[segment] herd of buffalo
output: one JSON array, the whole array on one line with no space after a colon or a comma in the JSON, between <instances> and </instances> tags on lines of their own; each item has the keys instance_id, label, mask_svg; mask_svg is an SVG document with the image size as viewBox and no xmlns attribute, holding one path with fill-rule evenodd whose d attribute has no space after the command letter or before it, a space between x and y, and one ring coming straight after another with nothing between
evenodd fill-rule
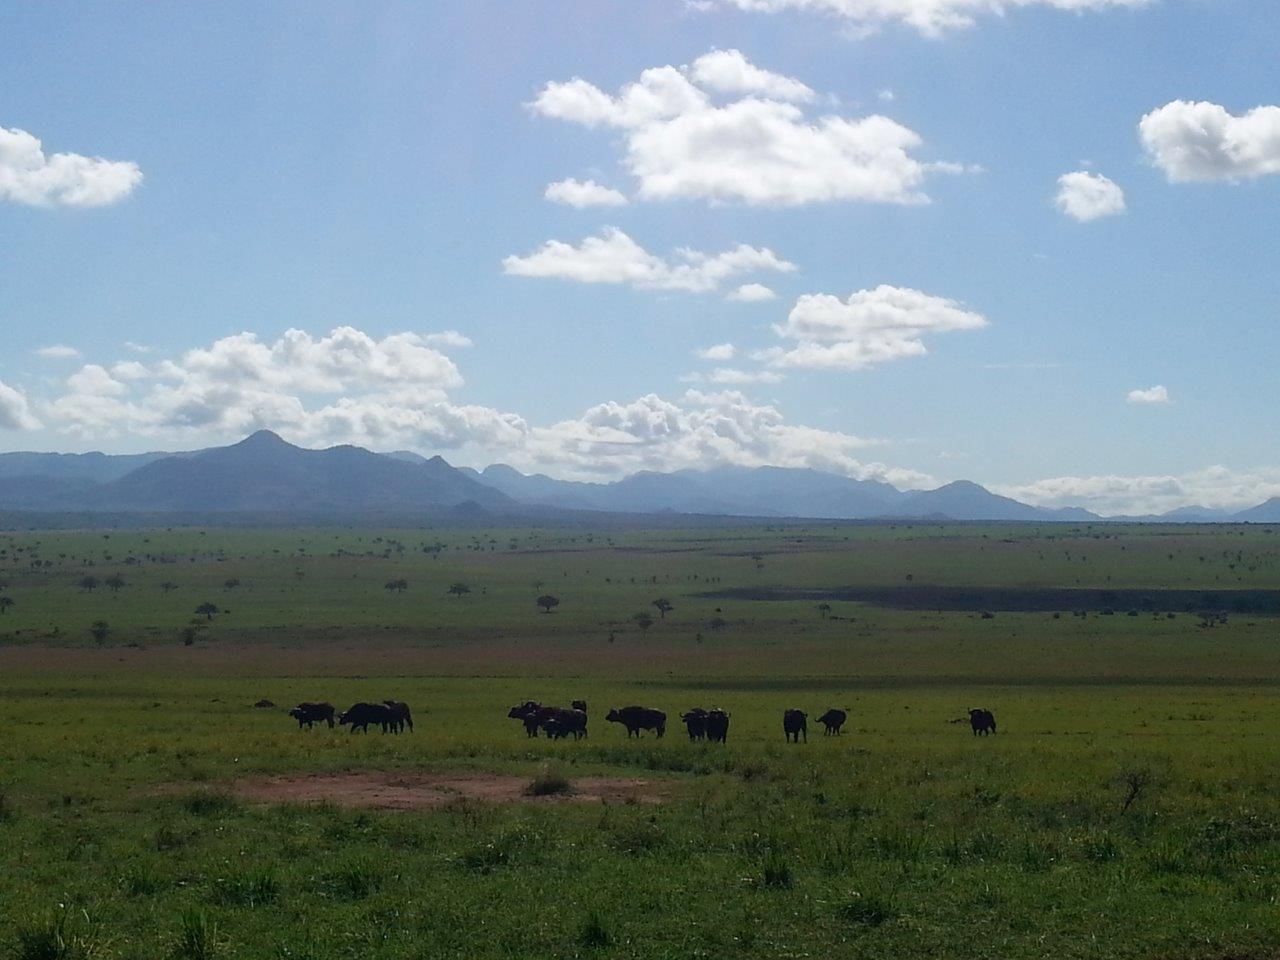
<instances>
[{"instance_id":1,"label":"herd of buffalo","mask_svg":"<svg viewBox=\"0 0 1280 960\"><path fill-rule=\"evenodd\" d=\"M304 702L291 709L288 714L298 721L299 730L324 721L331 729L340 724L367 733L371 724L379 726L384 734L414 730L411 712L406 702L385 700L379 703L359 702L340 714L328 702ZM526 701L510 709L507 717L521 721L528 737L533 738L542 733L551 739L586 738L588 730L587 702L575 699L568 708L544 705L535 701ZM721 709L695 708L679 715L691 741L727 742L730 715ZM667 714L661 710L637 706L610 709L604 720L622 725L630 737L640 737L643 731L651 731L660 739L666 732ZM786 741L799 743L802 738L807 742L808 714L800 709L786 709L783 714L782 725ZM990 709L970 709L967 718L974 735L996 734L996 721ZM846 710L831 708L817 718L826 735L840 735L849 715ZM951 722L965 722L963 718Z\"/></svg>"}]
</instances>

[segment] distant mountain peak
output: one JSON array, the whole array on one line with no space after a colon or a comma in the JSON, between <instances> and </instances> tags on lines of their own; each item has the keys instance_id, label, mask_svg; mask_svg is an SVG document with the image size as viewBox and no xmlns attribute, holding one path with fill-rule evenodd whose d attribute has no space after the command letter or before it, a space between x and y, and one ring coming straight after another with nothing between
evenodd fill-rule
<instances>
[{"instance_id":1,"label":"distant mountain peak","mask_svg":"<svg viewBox=\"0 0 1280 960\"><path fill-rule=\"evenodd\" d=\"M282 447L292 447L293 445L284 440L280 435L269 429L261 429L251 434L232 446L244 448L255 447L259 448Z\"/></svg>"}]
</instances>

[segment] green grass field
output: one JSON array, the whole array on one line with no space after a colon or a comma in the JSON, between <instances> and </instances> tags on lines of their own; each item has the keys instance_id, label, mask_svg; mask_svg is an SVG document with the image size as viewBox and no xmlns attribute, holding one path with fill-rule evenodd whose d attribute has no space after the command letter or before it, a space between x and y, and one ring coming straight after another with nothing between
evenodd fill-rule
<instances>
[{"instance_id":1,"label":"green grass field","mask_svg":"<svg viewBox=\"0 0 1280 960\"><path fill-rule=\"evenodd\" d=\"M0 955L21 958L955 957L1268 958L1280 955L1280 619L1231 608L1228 592L1280 588L1280 539L1267 527L1098 526L823 526L670 532L352 530L47 532L0 536L0 675ZM370 772L436 774L637 778L654 784L662 803L458 800L416 811L266 803L241 797L237 785L269 777ZM418 729L400 736L297 729L283 709L305 698L348 703L387 696L413 704ZM844 600L747 600L753 590L973 586L993 602L984 610L896 609ZM527 697L561 704L579 696L590 702L591 736L583 741L528 740L506 709ZM1008 612L999 603L1018 593L1060 587L1144 591L1137 608ZM671 716L666 739L629 740L603 713L627 702L661 707ZM731 712L729 744L688 743L675 715L699 704ZM954 720L974 705L994 710L1001 733L978 739ZM790 706L810 712L809 742L784 744L780 713ZM813 718L831 705L851 710L844 736L825 738ZM533 603L543 593L561 600L549 615ZM1171 609L1172 590L1200 595Z\"/></svg>"}]
</instances>

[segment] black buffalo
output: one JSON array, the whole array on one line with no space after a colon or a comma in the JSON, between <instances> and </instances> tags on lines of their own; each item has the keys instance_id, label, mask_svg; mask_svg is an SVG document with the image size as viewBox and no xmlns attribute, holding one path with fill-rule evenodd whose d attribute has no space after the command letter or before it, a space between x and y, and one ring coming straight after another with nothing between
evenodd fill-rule
<instances>
[{"instance_id":1,"label":"black buffalo","mask_svg":"<svg viewBox=\"0 0 1280 960\"><path fill-rule=\"evenodd\" d=\"M847 719L847 712L843 710L833 708L826 711L823 715L818 718L818 722L824 725L825 729L825 735L838 735L842 732L842 728Z\"/></svg>"},{"instance_id":2,"label":"black buffalo","mask_svg":"<svg viewBox=\"0 0 1280 960\"><path fill-rule=\"evenodd\" d=\"M665 734L666 714L659 710L637 706L629 706L619 709L611 709L606 717L606 721L620 723L627 729L628 737L634 736L639 737L642 730L653 730L658 738L662 738Z\"/></svg>"},{"instance_id":3,"label":"black buffalo","mask_svg":"<svg viewBox=\"0 0 1280 960\"><path fill-rule=\"evenodd\" d=\"M395 716L390 707L383 703L371 703L361 702L355 704L339 716L337 721L339 725L350 725L352 734L358 729L366 733L370 724L375 724L381 727L383 733L391 732L396 723Z\"/></svg>"},{"instance_id":4,"label":"black buffalo","mask_svg":"<svg viewBox=\"0 0 1280 960\"><path fill-rule=\"evenodd\" d=\"M798 743L802 735L807 743L807 714L803 711L796 709L787 709L784 713L783 721L784 735L788 741Z\"/></svg>"},{"instance_id":5,"label":"black buffalo","mask_svg":"<svg viewBox=\"0 0 1280 960\"><path fill-rule=\"evenodd\" d=\"M315 722L326 722L331 729L335 726L335 709L332 704L325 702L303 702L291 709L288 714L298 721L299 730L306 726L310 730Z\"/></svg>"},{"instance_id":6,"label":"black buffalo","mask_svg":"<svg viewBox=\"0 0 1280 960\"><path fill-rule=\"evenodd\" d=\"M704 740L707 733L707 711L701 708L695 708L681 715L681 720L686 726L690 741Z\"/></svg>"},{"instance_id":7,"label":"black buffalo","mask_svg":"<svg viewBox=\"0 0 1280 960\"><path fill-rule=\"evenodd\" d=\"M527 701L512 708L508 714L509 718L521 720L525 728L527 737L532 738L537 736L539 725L538 714L543 709L541 704L534 701Z\"/></svg>"},{"instance_id":8,"label":"black buffalo","mask_svg":"<svg viewBox=\"0 0 1280 960\"><path fill-rule=\"evenodd\" d=\"M706 737L711 742L726 743L729 724L729 715L721 709L712 709L706 715Z\"/></svg>"},{"instance_id":9,"label":"black buffalo","mask_svg":"<svg viewBox=\"0 0 1280 960\"><path fill-rule=\"evenodd\" d=\"M537 725L552 738L572 735L575 740L588 736L588 717L585 711L573 708L567 709L556 707L541 707L535 716Z\"/></svg>"},{"instance_id":10,"label":"black buffalo","mask_svg":"<svg viewBox=\"0 0 1280 960\"><path fill-rule=\"evenodd\" d=\"M969 709L969 720L974 735L996 734L996 722L994 716L990 710L982 709Z\"/></svg>"},{"instance_id":11,"label":"black buffalo","mask_svg":"<svg viewBox=\"0 0 1280 960\"><path fill-rule=\"evenodd\" d=\"M578 710L584 713L587 713L587 704L585 700L578 699L571 702L571 709Z\"/></svg>"},{"instance_id":12,"label":"black buffalo","mask_svg":"<svg viewBox=\"0 0 1280 960\"><path fill-rule=\"evenodd\" d=\"M411 733L414 728L410 707L404 702L392 700L384 700L383 702L391 711L395 732L400 733L407 726Z\"/></svg>"}]
</instances>

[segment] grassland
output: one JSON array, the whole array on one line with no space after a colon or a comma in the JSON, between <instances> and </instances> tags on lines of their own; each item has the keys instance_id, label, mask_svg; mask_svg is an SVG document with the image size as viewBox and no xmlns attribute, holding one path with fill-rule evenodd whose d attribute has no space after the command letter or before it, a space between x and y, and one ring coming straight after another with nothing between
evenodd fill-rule
<instances>
[{"instance_id":1,"label":"grassland","mask_svg":"<svg viewBox=\"0 0 1280 960\"><path fill-rule=\"evenodd\" d=\"M1225 591L1280 587L1280 540L1268 527L826 526L671 532L352 530L39 532L0 537L0 595L13 598L0 624L0 956L35 957L957 957L1258 958L1280 956L1280 620L1224 608ZM460 801L410 812L261 804L237 798L233 785L247 778L367 770L636 778L662 783L662 804ZM257 699L351 701L396 696L414 704L419 728L400 737L297 730L282 711L252 708ZM636 701L669 711L719 704L733 715L728 745L689 744L675 724L664 740L631 741L603 719L604 707ZM591 736L583 742L528 741L505 709L524 698L591 703ZM928 588L939 585L986 590L990 613L814 599L852 587ZM1132 608L1009 612L999 606L1012 592L1066 587L1140 591L1150 603ZM851 709L845 736L784 745L779 716L788 707ZM951 721L976 704L994 709L1002 732L978 739ZM807 590L804 600L748 600L750 594ZM1169 590L1199 592L1201 602L1168 606ZM126 584L85 590L78 581L116 575ZM547 615L533 601L545 592L562 601ZM651 604L661 596L675 607L664 619Z\"/></svg>"}]
</instances>

